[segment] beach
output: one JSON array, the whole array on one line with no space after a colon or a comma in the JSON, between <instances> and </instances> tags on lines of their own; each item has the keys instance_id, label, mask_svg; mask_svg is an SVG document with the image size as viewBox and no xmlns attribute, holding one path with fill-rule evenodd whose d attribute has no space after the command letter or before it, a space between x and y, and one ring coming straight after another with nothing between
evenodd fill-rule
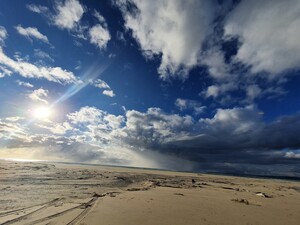
<instances>
[{"instance_id":1,"label":"beach","mask_svg":"<svg viewBox=\"0 0 300 225\"><path fill-rule=\"evenodd\" d=\"M116 167L88 165L41 162L23 162L0 160L0 224L47 224L51 225L66 224L95 225L136 225L140 224L149 225L180 225L185 224L194 225L219 225L264 224L281 225L285 224L294 225L299 224L300 218L300 183L296 181L251 178L178 172Z\"/></svg>"}]
</instances>

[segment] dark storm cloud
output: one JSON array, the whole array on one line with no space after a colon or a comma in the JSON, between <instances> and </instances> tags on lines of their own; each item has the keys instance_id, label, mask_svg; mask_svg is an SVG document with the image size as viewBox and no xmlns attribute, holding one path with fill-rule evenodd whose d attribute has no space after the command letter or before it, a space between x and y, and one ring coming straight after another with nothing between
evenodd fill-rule
<instances>
[{"instance_id":1,"label":"dark storm cloud","mask_svg":"<svg viewBox=\"0 0 300 225\"><path fill-rule=\"evenodd\" d=\"M169 115L157 109L142 113L134 111L127 113L127 123L124 130L127 134L123 141L131 145L135 145L136 149L149 149L161 152L168 155L174 155L192 161L197 162L200 168L207 168L220 166L221 169L225 164L236 165L234 169L242 171L241 164L247 164L250 170L257 166L261 168L268 165L290 165L295 166L299 165L300 161L298 157L287 157L287 151L292 153L300 148L300 114L280 118L276 121L269 123L263 122L261 113L251 106L245 108L219 109L212 119L201 119L197 121L187 117L181 117L177 115Z\"/></svg>"}]
</instances>

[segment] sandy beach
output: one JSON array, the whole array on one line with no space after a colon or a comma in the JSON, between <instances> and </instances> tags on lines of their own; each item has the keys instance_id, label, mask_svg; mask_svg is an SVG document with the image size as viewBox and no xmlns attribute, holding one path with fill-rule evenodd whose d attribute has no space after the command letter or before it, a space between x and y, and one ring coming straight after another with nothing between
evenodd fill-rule
<instances>
[{"instance_id":1,"label":"sandy beach","mask_svg":"<svg viewBox=\"0 0 300 225\"><path fill-rule=\"evenodd\" d=\"M51 225L66 224L95 225L136 225L140 224L149 225L180 225L185 224L194 225L219 225L264 224L281 225L285 224L294 225L299 224L300 218L300 183L292 181L248 178L164 171L101 166L37 162L20 162L0 160L0 224L47 224Z\"/></svg>"}]
</instances>

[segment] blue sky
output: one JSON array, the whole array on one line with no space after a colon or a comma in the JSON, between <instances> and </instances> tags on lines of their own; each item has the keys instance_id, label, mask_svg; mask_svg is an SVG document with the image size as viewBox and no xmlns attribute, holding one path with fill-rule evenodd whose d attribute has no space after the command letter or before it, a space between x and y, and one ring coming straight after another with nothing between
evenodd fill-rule
<instances>
[{"instance_id":1,"label":"blue sky","mask_svg":"<svg viewBox=\"0 0 300 225\"><path fill-rule=\"evenodd\" d=\"M68 161L197 171L299 176L300 142L300 103L299 76L300 48L298 42L300 34L299 0L278 1L249 1L165 0L161 1L129 0L85 1L81 0L33 1L23 2L12 0L0 2L0 157ZM286 12L284 17L278 17L282 11Z\"/></svg>"}]
</instances>

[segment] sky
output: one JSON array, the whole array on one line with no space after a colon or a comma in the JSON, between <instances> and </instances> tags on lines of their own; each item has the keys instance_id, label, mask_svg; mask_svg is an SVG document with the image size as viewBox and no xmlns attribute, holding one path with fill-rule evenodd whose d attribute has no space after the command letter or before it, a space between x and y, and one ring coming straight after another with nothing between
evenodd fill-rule
<instances>
[{"instance_id":1,"label":"sky","mask_svg":"<svg viewBox=\"0 0 300 225\"><path fill-rule=\"evenodd\" d=\"M294 0L152 0L105 0L101 1L85 0L21 1L0 1L0 158L10 158L119 165L202 172L291 176L300 177L300 23L300 0Z\"/></svg>"}]
</instances>

